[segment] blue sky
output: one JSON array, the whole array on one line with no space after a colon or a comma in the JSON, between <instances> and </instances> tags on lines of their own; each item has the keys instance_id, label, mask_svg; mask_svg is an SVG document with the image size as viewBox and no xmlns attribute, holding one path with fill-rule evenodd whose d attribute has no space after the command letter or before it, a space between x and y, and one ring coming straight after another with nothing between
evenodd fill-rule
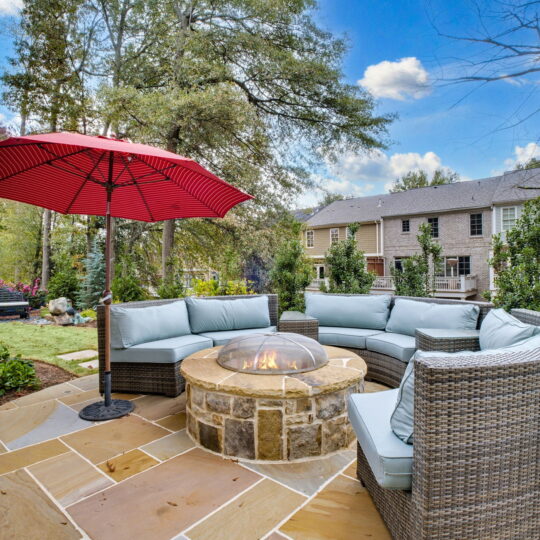
<instances>
[{"instance_id":1,"label":"blue sky","mask_svg":"<svg viewBox=\"0 0 540 540\"><path fill-rule=\"evenodd\" d=\"M482 178L513 168L516 162L540 155L539 114L526 121L519 120L540 107L540 79L525 78L518 84L495 82L480 87L470 84L449 85L440 79L463 74L463 59L480 59L477 47L438 35L438 31L445 34L476 35L480 26L472 0L322 0L314 15L319 25L337 35L346 35L350 48L344 63L344 74L347 81L370 91L377 100L377 113L397 113L398 118L390 125L387 149L382 152L345 154L334 164L330 164L315 172L320 184L327 190L355 196L378 194L387 190L392 181L409 170L423 168L431 172L438 167L446 167L460 174L463 180ZM12 18L7 15L20 0L0 0L0 29L4 30ZM0 36L0 66L4 65L13 48L5 30ZM313 190L298 201L300 205L313 204L321 195L321 190ZM496 0L476 0L484 14L498 4ZM9 120L10 114L4 107L0 107L0 120ZM497 29L497 18L487 20Z\"/></svg>"}]
</instances>

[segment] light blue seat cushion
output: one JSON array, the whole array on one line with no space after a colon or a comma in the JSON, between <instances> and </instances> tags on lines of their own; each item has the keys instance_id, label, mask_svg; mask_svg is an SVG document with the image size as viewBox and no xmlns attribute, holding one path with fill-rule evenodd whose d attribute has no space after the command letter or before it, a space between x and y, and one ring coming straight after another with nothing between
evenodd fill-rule
<instances>
[{"instance_id":1,"label":"light blue seat cushion","mask_svg":"<svg viewBox=\"0 0 540 540\"><path fill-rule=\"evenodd\" d=\"M391 428L395 435L408 444L413 444L414 420L414 363L417 353L416 353L408 364L399 387L397 399L394 410L391 416L390 423Z\"/></svg>"},{"instance_id":2,"label":"light blue seat cushion","mask_svg":"<svg viewBox=\"0 0 540 540\"><path fill-rule=\"evenodd\" d=\"M396 299L395 304L390 314L390 317L386 326L386 331L390 332L415 336L416 329L422 328L476 329L479 312L479 307L474 304L463 304L459 305L445 304L439 304L403 299Z\"/></svg>"},{"instance_id":3,"label":"light blue seat cushion","mask_svg":"<svg viewBox=\"0 0 540 540\"><path fill-rule=\"evenodd\" d=\"M384 333L378 330L341 327L321 326L319 328L319 342L324 345L362 349L366 349L366 337Z\"/></svg>"},{"instance_id":4,"label":"light blue seat cushion","mask_svg":"<svg viewBox=\"0 0 540 540\"><path fill-rule=\"evenodd\" d=\"M197 333L233 330L251 328L265 328L271 325L269 310L268 297L265 295L238 299L224 300L189 297L185 299L188 309L190 326L193 333Z\"/></svg>"},{"instance_id":5,"label":"light blue seat cushion","mask_svg":"<svg viewBox=\"0 0 540 540\"><path fill-rule=\"evenodd\" d=\"M513 345L540 332L540 327L524 323L502 309L492 309L483 320L480 329L479 340L480 338L480 347L482 350L499 348Z\"/></svg>"},{"instance_id":6,"label":"light blue seat cushion","mask_svg":"<svg viewBox=\"0 0 540 540\"><path fill-rule=\"evenodd\" d=\"M187 310L184 300L159 305L137 308L126 308L119 306L111 306L111 347L115 349L127 348L138 344L191 334Z\"/></svg>"},{"instance_id":7,"label":"light blue seat cushion","mask_svg":"<svg viewBox=\"0 0 540 540\"><path fill-rule=\"evenodd\" d=\"M389 295L345 296L328 294L306 293L306 314L318 319L320 326L326 326L368 329L384 330L388 319L391 298Z\"/></svg>"},{"instance_id":8,"label":"light blue seat cushion","mask_svg":"<svg viewBox=\"0 0 540 540\"><path fill-rule=\"evenodd\" d=\"M111 362L158 363L174 363L194 353L203 349L212 347L213 343L211 339L196 335L187 335L183 336L170 338L140 344L124 349L111 349Z\"/></svg>"},{"instance_id":9,"label":"light blue seat cushion","mask_svg":"<svg viewBox=\"0 0 540 540\"><path fill-rule=\"evenodd\" d=\"M264 328L255 328L236 330L222 331L210 332L206 332L199 335L203 336L212 340L214 346L219 346L227 344L231 339L235 337L242 336L250 334L263 333L272 333L276 331L276 326L271 326Z\"/></svg>"},{"instance_id":10,"label":"light blue seat cushion","mask_svg":"<svg viewBox=\"0 0 540 540\"><path fill-rule=\"evenodd\" d=\"M366 338L366 348L371 351L380 353L397 359L403 362L407 363L416 351L416 342L415 338L409 335L405 335L396 333L389 333L387 332Z\"/></svg>"},{"instance_id":11,"label":"light blue seat cushion","mask_svg":"<svg viewBox=\"0 0 540 540\"><path fill-rule=\"evenodd\" d=\"M375 393L353 394L348 399L348 415L357 437L359 443L366 457L372 471L379 485L383 488L401 490L411 490L412 480L413 446L405 443L394 434L390 427L390 418L395 406L398 390L394 389Z\"/></svg>"},{"instance_id":12,"label":"light blue seat cushion","mask_svg":"<svg viewBox=\"0 0 540 540\"><path fill-rule=\"evenodd\" d=\"M423 358L469 358L477 356L499 356L504 353L529 351L530 350L540 349L540 334L536 334L511 346L495 349L475 351L460 351L455 353L451 353L434 351L417 351L409 363L403 377L398 390L398 397L393 415L391 419L391 426L395 434L404 441L411 443L413 442L414 407L414 364L416 359Z\"/></svg>"}]
</instances>

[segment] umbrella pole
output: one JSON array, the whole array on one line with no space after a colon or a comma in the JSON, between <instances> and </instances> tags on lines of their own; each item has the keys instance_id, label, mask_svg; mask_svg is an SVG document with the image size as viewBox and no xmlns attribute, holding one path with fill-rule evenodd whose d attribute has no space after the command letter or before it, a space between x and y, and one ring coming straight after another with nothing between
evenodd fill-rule
<instances>
[{"instance_id":1,"label":"umbrella pole","mask_svg":"<svg viewBox=\"0 0 540 540\"><path fill-rule=\"evenodd\" d=\"M119 418L128 414L135 408L130 400L112 399L111 363L110 360L110 314L112 299L111 282L111 202L113 190L113 171L114 157L112 151L109 156L109 180L106 185L107 193L106 220L105 267L105 290L101 301L104 307L104 323L105 327L104 352L104 400L89 405L80 411L79 416L85 420L96 421L101 421Z\"/></svg>"}]
</instances>

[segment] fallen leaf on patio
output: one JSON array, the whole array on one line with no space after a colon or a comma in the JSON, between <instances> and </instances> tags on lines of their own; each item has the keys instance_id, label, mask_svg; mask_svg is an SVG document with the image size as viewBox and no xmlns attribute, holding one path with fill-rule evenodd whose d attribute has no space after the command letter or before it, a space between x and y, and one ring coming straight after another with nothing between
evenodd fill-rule
<instances>
[{"instance_id":1,"label":"fallen leaf on patio","mask_svg":"<svg viewBox=\"0 0 540 540\"><path fill-rule=\"evenodd\" d=\"M114 464L108 461L106 463L107 468L111 473L115 471L116 467Z\"/></svg>"},{"instance_id":2,"label":"fallen leaf on patio","mask_svg":"<svg viewBox=\"0 0 540 540\"><path fill-rule=\"evenodd\" d=\"M8 493L4 490L1 490L0 492L2 495L6 495Z\"/></svg>"},{"instance_id":3,"label":"fallen leaf on patio","mask_svg":"<svg viewBox=\"0 0 540 540\"><path fill-rule=\"evenodd\" d=\"M174 502L168 501L167 500L167 504L171 505L169 506L174 506L174 507L178 506L178 504Z\"/></svg>"},{"instance_id":4,"label":"fallen leaf on patio","mask_svg":"<svg viewBox=\"0 0 540 540\"><path fill-rule=\"evenodd\" d=\"M239 478L240 477L236 477L232 479L233 482L237 481Z\"/></svg>"}]
</instances>

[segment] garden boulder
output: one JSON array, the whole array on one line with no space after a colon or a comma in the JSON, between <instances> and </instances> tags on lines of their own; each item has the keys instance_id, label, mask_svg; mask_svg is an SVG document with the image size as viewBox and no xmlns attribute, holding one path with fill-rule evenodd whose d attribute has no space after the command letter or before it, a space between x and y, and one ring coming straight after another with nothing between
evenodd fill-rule
<instances>
[{"instance_id":1,"label":"garden boulder","mask_svg":"<svg viewBox=\"0 0 540 540\"><path fill-rule=\"evenodd\" d=\"M49 301L48 305L49 311L51 315L55 315L57 316L65 314L67 310L70 305L68 299L64 297L62 297Z\"/></svg>"}]
</instances>

